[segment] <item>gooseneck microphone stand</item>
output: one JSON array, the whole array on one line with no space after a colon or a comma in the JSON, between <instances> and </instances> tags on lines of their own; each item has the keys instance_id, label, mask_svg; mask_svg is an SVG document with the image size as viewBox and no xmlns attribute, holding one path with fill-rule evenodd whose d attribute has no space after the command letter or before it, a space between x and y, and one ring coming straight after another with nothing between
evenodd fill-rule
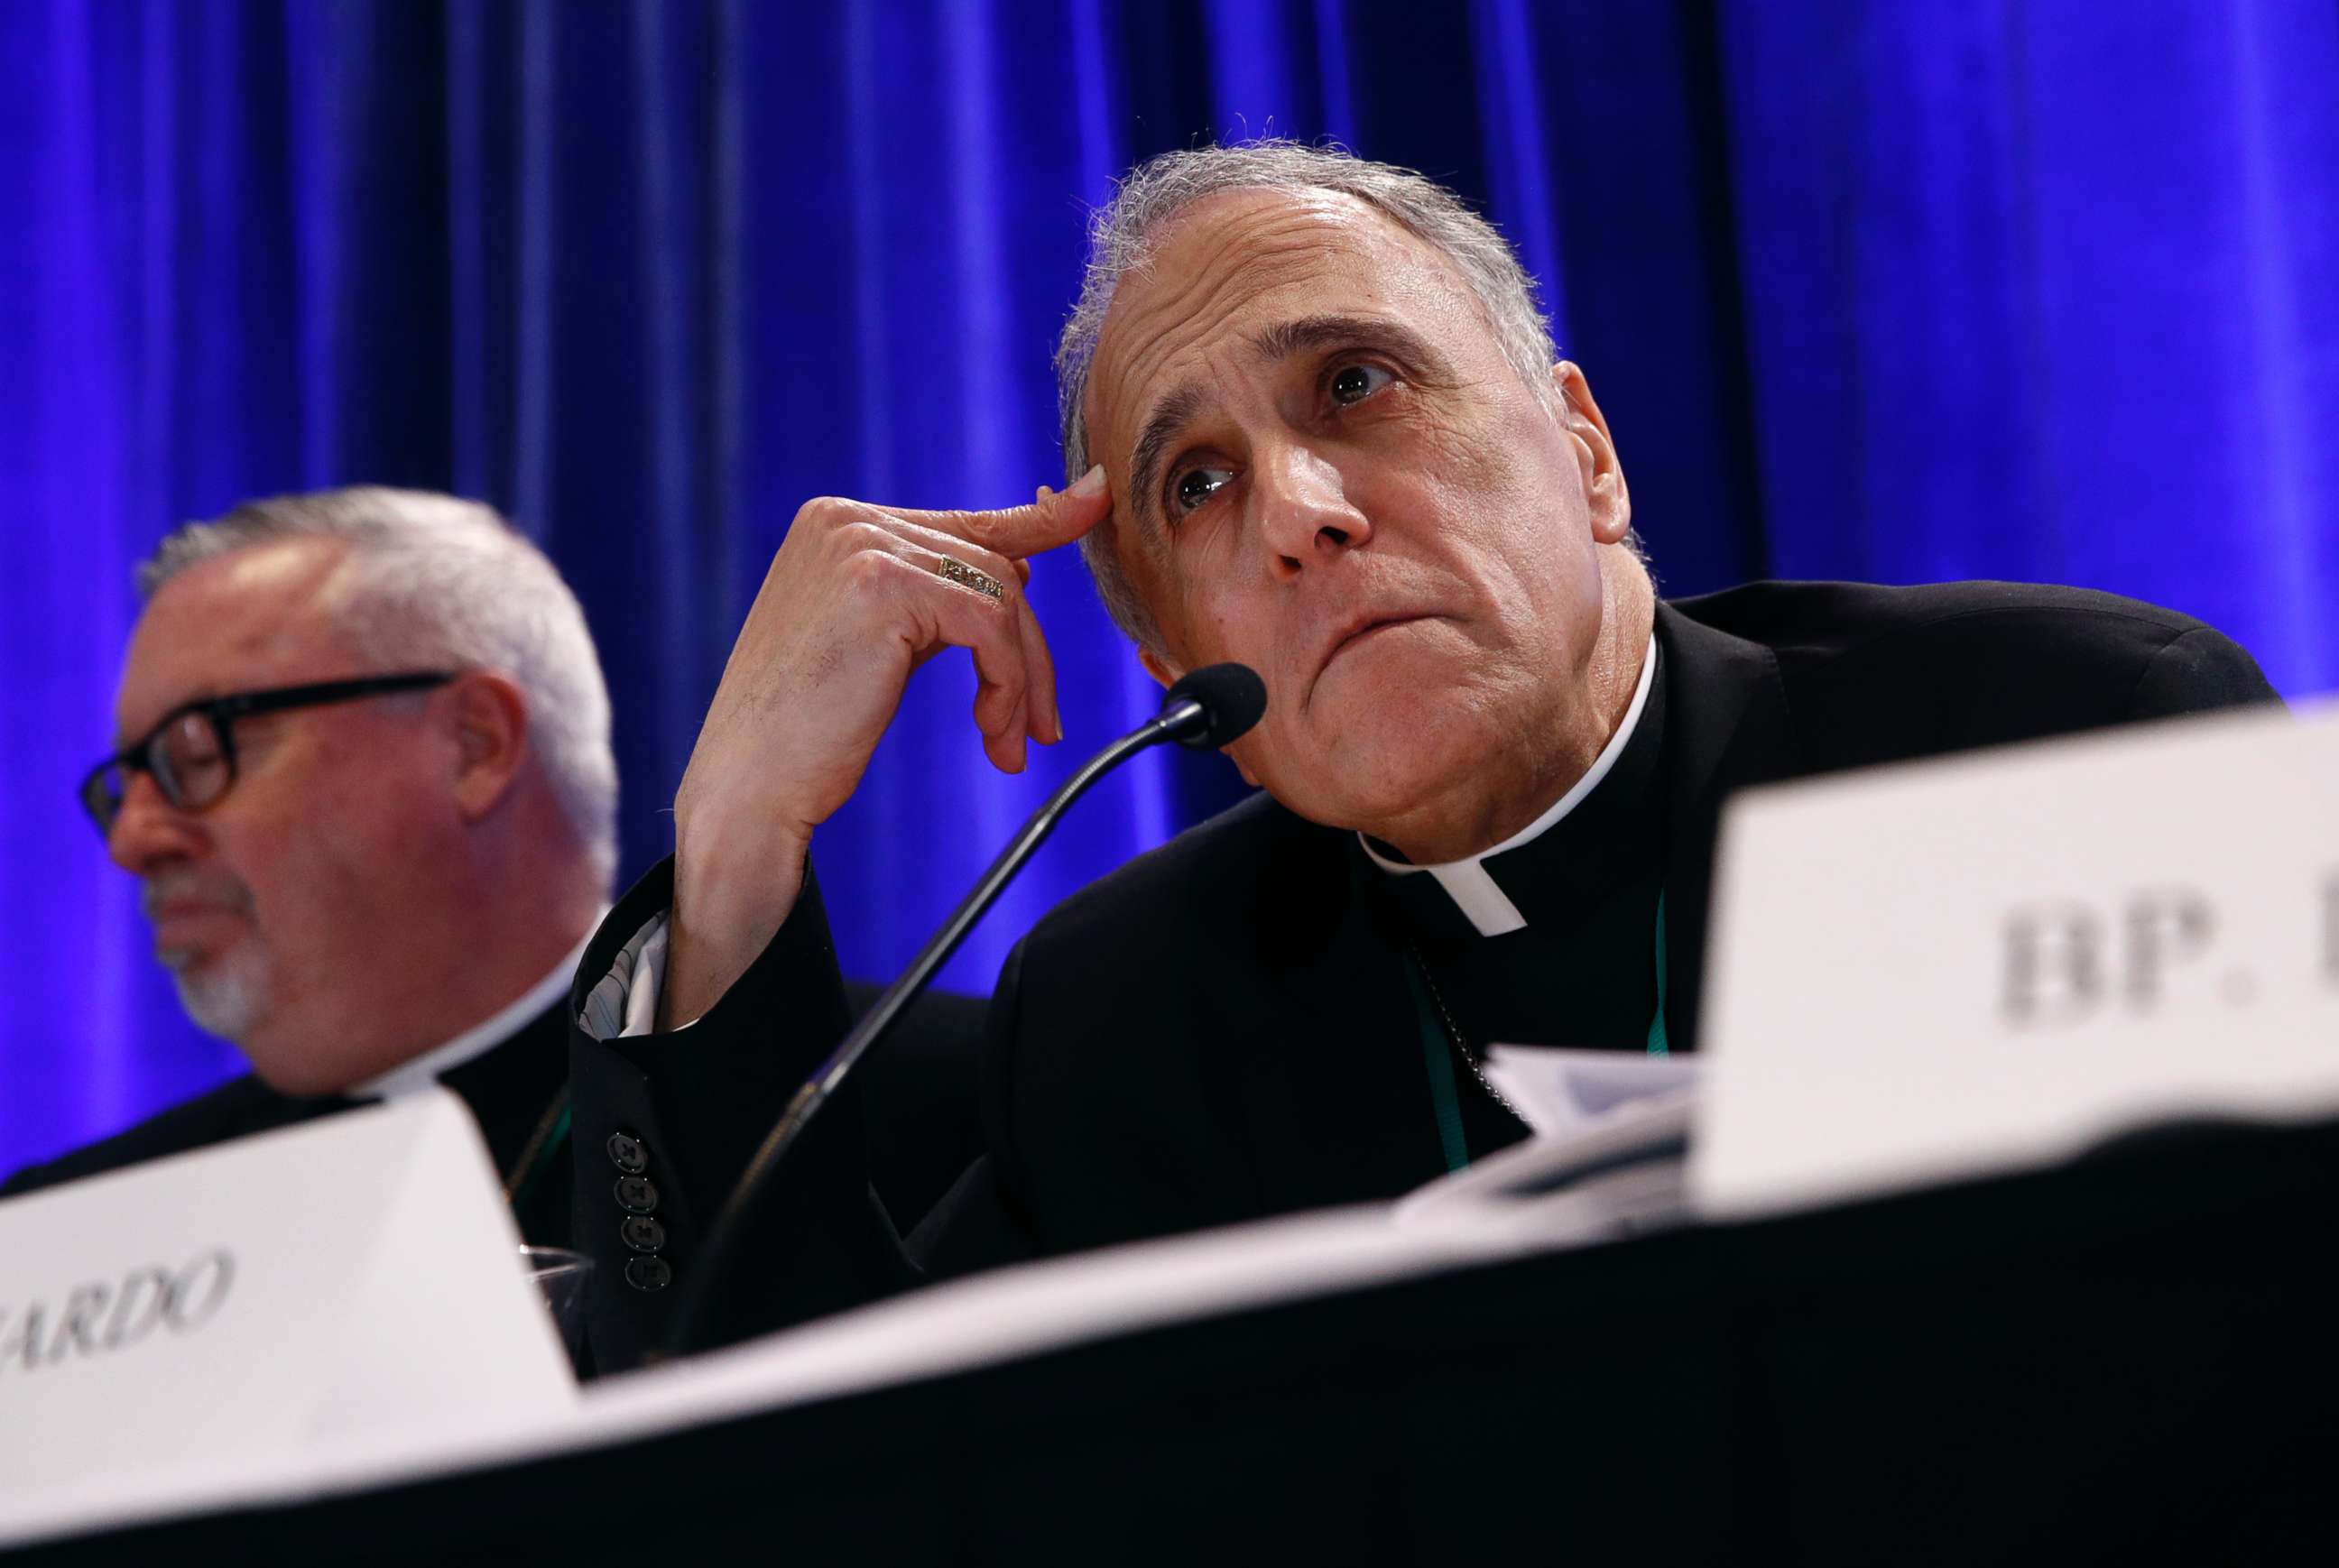
<instances>
[{"instance_id":1,"label":"gooseneck microphone stand","mask_svg":"<svg viewBox=\"0 0 2339 1568\"><path fill-rule=\"evenodd\" d=\"M744 1169L710 1227L702 1258L682 1297L664 1349L668 1356L686 1354L698 1326L733 1266L735 1253L782 1161L865 1052L881 1039L1054 828L1065 811L1098 780L1138 753L1171 740L1199 749L1221 747L1248 731L1265 712L1264 683L1247 666L1222 663L1193 671L1170 686L1159 715L1100 751L1037 808L918 954L792 1098Z\"/></svg>"}]
</instances>

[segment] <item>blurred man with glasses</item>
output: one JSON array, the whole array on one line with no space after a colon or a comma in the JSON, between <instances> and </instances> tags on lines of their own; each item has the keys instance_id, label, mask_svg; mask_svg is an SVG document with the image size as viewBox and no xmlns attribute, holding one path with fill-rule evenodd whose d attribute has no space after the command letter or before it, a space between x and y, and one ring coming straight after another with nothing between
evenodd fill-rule
<instances>
[{"instance_id":1,"label":"blurred man with glasses","mask_svg":"<svg viewBox=\"0 0 2339 1568\"><path fill-rule=\"evenodd\" d=\"M614 871L617 782L604 679L579 606L548 559L488 508L441 495L357 488L260 501L170 535L139 573L145 606L131 643L115 709L119 749L86 775L80 795L113 860L137 879L157 952L195 1022L239 1046L253 1071L120 1134L12 1178L11 1194L303 1120L353 1103L445 1084L475 1113L529 1240L569 1241L568 1067L563 1000Z\"/></svg>"}]
</instances>

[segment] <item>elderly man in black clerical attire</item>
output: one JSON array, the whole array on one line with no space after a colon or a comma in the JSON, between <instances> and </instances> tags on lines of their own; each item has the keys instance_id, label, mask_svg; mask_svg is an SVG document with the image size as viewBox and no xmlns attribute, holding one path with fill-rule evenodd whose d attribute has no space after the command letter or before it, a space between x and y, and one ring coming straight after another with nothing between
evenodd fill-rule
<instances>
[{"instance_id":1,"label":"elderly man in black clerical attire","mask_svg":"<svg viewBox=\"0 0 2339 1568\"><path fill-rule=\"evenodd\" d=\"M2196 620L2094 592L1984 583L1916 588L1771 583L1665 604L1639 556L1623 466L1584 370L1556 356L1523 270L1491 227L1421 175L1324 150L1266 143L1172 153L1134 171L1096 224L1089 276L1058 355L1068 488L1008 511L935 513L824 498L801 509L740 636L676 804L676 853L606 922L579 973L579 1060L601 1083L587 1139L680 1132L675 1223L705 1220L777 1107L840 1034L844 1017L808 854L817 826L847 799L916 665L946 645L972 650L982 744L1002 769L1061 735L1046 644L1021 588L1022 558L1079 538L1104 599L1156 678L1237 659L1265 677L1265 720L1228 750L1260 794L1078 893L1032 928L1002 970L991 1011L983 1079L987 1151L904 1244L865 1199L856 1132L845 1114L815 1125L741 1272L723 1331L777 1322L927 1275L1402 1192L1525 1133L1476 1068L1493 1040L1693 1050L1717 805L1744 784L2273 698L2245 653ZM694 1231L675 1238L668 1277L690 1267Z\"/></svg>"}]
</instances>

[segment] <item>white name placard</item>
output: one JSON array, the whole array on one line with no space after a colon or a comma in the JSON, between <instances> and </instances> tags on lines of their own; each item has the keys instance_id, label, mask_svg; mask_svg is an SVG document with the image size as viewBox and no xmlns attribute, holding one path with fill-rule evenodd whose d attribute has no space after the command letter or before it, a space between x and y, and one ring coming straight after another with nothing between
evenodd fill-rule
<instances>
[{"instance_id":1,"label":"white name placard","mask_svg":"<svg viewBox=\"0 0 2339 1568\"><path fill-rule=\"evenodd\" d=\"M368 1109L0 1203L0 1534L14 1516L54 1505L61 1492L135 1491L140 1474L198 1462L266 1461L370 1430L429 1422L451 1435L539 1424L574 1406L577 1392L556 1332L515 1254L519 1241L476 1126L459 1100L438 1090L384 1108Z\"/></svg>"},{"instance_id":2,"label":"white name placard","mask_svg":"<svg viewBox=\"0 0 2339 1568\"><path fill-rule=\"evenodd\" d=\"M1692 1183L1701 1208L1717 1216L1754 1213L2066 1158L2109 1134L2166 1117L2196 1114L2285 1118L2339 1114L2339 710L2196 718L1752 793L1730 806L1719 859L1703 1042L1711 1057L1693 1146Z\"/></svg>"}]
</instances>

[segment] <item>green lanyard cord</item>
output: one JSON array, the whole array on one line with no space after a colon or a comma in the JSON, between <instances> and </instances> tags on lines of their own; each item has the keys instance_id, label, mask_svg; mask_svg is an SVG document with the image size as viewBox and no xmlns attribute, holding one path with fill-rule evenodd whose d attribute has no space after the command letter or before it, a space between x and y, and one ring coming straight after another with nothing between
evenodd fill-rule
<instances>
[{"instance_id":1,"label":"green lanyard cord","mask_svg":"<svg viewBox=\"0 0 2339 1568\"><path fill-rule=\"evenodd\" d=\"M1463 1127L1452 1053L1461 1043L1449 1036L1427 991L1426 980L1416 960L1407 953L1405 968L1419 1021L1433 1106L1442 1151L1449 1172L1463 1169L1471 1160ZM1669 989L1664 894L1661 889L1654 923L1653 946L1656 1005L1646 1035L1646 1052L1653 1057L1670 1054L1665 1016Z\"/></svg>"},{"instance_id":2,"label":"green lanyard cord","mask_svg":"<svg viewBox=\"0 0 2339 1568\"><path fill-rule=\"evenodd\" d=\"M1646 1053L1654 1056L1669 1055L1669 1047L1665 1012L1668 991L1667 942L1664 914L1664 894L1662 888L1656 912L1653 942L1656 1007L1646 1035Z\"/></svg>"}]
</instances>

